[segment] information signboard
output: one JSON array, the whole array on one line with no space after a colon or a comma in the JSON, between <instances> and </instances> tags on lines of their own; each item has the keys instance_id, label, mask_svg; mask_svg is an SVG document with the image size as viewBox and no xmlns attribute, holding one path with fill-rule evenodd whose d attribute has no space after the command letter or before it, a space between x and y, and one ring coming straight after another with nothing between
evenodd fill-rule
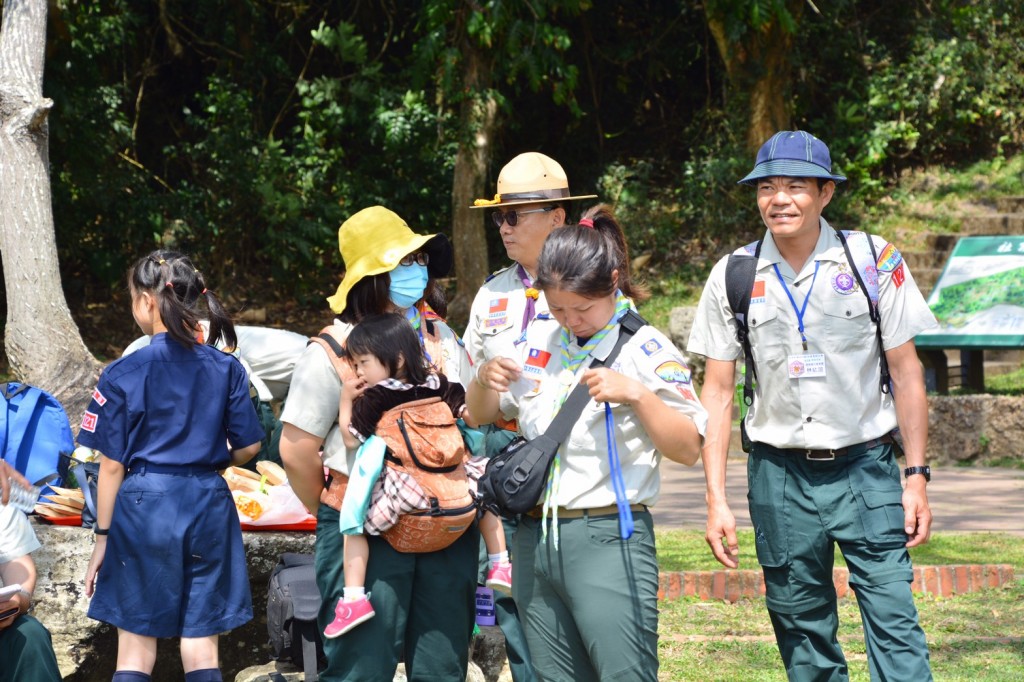
<instances>
[{"instance_id":1,"label":"information signboard","mask_svg":"<svg viewBox=\"0 0 1024 682\"><path fill-rule=\"evenodd\" d=\"M939 323L938 327L918 335L914 340L919 348L984 349L1024 347L1024 236L981 236L960 238L927 301Z\"/></svg>"}]
</instances>

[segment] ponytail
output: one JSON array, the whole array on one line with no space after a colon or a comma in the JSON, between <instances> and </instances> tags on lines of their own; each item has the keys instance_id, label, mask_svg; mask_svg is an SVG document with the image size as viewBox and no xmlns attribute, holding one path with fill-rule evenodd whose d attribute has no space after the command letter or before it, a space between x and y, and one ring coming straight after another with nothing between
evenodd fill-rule
<instances>
[{"instance_id":1,"label":"ponytail","mask_svg":"<svg viewBox=\"0 0 1024 682\"><path fill-rule=\"evenodd\" d=\"M185 347L190 348L196 344L195 332L199 327L200 312L199 303L200 299L205 301L208 313L210 329L206 343L213 346L220 342L229 349L238 345L233 321L224 308L218 296L207 288L204 278L188 257L173 251L158 250L136 261L129 272L128 279L132 291L147 291L156 297L162 322L170 336Z\"/></svg>"},{"instance_id":2,"label":"ponytail","mask_svg":"<svg viewBox=\"0 0 1024 682\"><path fill-rule=\"evenodd\" d=\"M628 245L622 228L607 205L599 204L586 211L577 225L564 226L553 231L545 241L537 266L538 274L534 282L538 289L557 288L589 298L597 298L613 294L617 289L638 304L650 297L646 286L634 281L631 275ZM612 277L613 271L618 271L617 282Z\"/></svg>"}]
</instances>

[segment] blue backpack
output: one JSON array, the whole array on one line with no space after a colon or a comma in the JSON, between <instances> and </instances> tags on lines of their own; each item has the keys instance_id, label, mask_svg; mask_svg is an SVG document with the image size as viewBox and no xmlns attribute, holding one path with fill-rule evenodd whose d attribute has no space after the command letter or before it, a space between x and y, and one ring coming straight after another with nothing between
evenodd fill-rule
<instances>
[{"instance_id":1,"label":"blue backpack","mask_svg":"<svg viewBox=\"0 0 1024 682\"><path fill-rule=\"evenodd\" d=\"M33 483L40 482L57 473L57 478L51 478L46 482L58 484L66 477L68 460L75 447L69 420L63 407L52 395L36 387L15 382L0 385L6 403L0 411L0 456Z\"/></svg>"}]
</instances>

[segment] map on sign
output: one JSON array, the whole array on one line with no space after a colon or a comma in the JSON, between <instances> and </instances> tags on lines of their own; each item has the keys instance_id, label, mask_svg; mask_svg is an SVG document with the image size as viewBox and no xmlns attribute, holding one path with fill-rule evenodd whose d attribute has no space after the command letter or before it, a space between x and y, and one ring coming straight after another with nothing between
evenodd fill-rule
<instances>
[{"instance_id":1,"label":"map on sign","mask_svg":"<svg viewBox=\"0 0 1024 682\"><path fill-rule=\"evenodd\" d=\"M1024 346L1024 236L962 237L954 248L937 283L928 299L929 306L939 322L939 327L916 336L916 345L923 348L991 348Z\"/></svg>"}]
</instances>

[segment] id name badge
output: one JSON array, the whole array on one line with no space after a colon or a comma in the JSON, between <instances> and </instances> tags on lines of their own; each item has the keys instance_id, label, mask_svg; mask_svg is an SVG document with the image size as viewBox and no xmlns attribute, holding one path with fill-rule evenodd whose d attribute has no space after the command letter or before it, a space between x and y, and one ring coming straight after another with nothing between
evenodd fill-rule
<instances>
[{"instance_id":1,"label":"id name badge","mask_svg":"<svg viewBox=\"0 0 1024 682\"><path fill-rule=\"evenodd\" d=\"M796 379L815 377L826 377L825 357L823 353L812 353L810 354L795 354L789 355L787 364L789 378Z\"/></svg>"}]
</instances>

